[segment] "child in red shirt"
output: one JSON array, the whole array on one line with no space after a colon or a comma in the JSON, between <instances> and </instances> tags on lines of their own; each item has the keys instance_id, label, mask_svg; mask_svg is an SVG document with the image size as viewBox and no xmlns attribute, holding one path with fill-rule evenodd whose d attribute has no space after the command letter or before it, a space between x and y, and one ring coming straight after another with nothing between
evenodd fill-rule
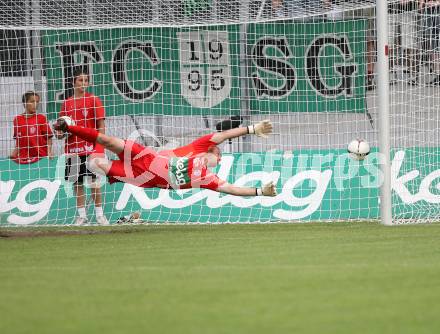
<instances>
[{"instance_id":1,"label":"child in red shirt","mask_svg":"<svg viewBox=\"0 0 440 334\"><path fill-rule=\"evenodd\" d=\"M77 205L78 215L74 223L80 225L88 222L86 214L84 182L84 177L90 177L94 183L96 176L88 167L88 157L92 154L104 154L104 149L102 145L87 142L75 135L69 135L65 140L66 167L65 172L65 180L73 183L77 201ZM73 78L74 94L63 102L62 107L60 112L60 116L67 116L74 120L76 124L90 129L94 129L103 134L105 133L105 111L100 98L86 91L89 86L89 75L83 68L79 68L73 72ZM102 204L102 196L100 188L94 185L91 189L91 193L95 206L95 210L96 220L98 224L105 225L110 224L103 213ZM64 135L57 134L58 139Z\"/></svg>"},{"instance_id":2,"label":"child in red shirt","mask_svg":"<svg viewBox=\"0 0 440 334\"><path fill-rule=\"evenodd\" d=\"M40 99L39 95L33 91L28 91L23 95L22 100L25 109L24 113L15 117L13 121L13 134L16 144L16 146L9 156L14 161L20 164L29 164L37 161L44 157L53 158L52 149L52 140L53 134L45 115L36 113Z\"/></svg>"}]
</instances>

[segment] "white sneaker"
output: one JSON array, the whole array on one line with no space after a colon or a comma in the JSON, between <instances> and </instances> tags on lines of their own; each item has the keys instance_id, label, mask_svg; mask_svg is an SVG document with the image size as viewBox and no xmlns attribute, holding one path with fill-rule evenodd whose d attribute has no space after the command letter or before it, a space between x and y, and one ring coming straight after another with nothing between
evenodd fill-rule
<instances>
[{"instance_id":1,"label":"white sneaker","mask_svg":"<svg viewBox=\"0 0 440 334\"><path fill-rule=\"evenodd\" d=\"M84 225L88 223L88 219L83 217L76 217L74 225Z\"/></svg>"},{"instance_id":2,"label":"white sneaker","mask_svg":"<svg viewBox=\"0 0 440 334\"><path fill-rule=\"evenodd\" d=\"M96 222L100 225L109 225L109 222L105 216L97 216L96 218Z\"/></svg>"}]
</instances>

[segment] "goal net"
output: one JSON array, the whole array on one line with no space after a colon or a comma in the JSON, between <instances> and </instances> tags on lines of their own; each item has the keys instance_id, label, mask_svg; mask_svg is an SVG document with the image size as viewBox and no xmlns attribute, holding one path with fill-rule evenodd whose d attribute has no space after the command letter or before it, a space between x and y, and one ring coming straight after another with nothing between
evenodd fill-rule
<instances>
[{"instance_id":1,"label":"goal net","mask_svg":"<svg viewBox=\"0 0 440 334\"><path fill-rule=\"evenodd\" d=\"M96 224L100 206L109 223L128 222L122 218L138 212L142 223L197 223L380 220L380 190L382 176L379 165L376 51L376 13L374 0L321 1L283 0L80 0L19 0L0 2L1 23L0 122L0 226L74 224L83 207L90 224ZM146 189L123 183L110 184L105 177L85 177L82 183L66 179L66 163L70 169L80 163L74 154L65 151L66 139L53 138L47 145L49 126L58 118L64 102L75 94L73 76L79 68L89 75L87 92L100 98L105 112L105 133L116 137L135 140L158 151L183 146L204 135L221 130L221 122L244 126L270 118L275 131L267 140L250 135L222 143L223 157L214 172L229 183L258 187L269 180L277 184L277 197L236 197L203 189L180 190ZM439 215L438 120L440 101L439 16L438 5L421 7L395 0L389 2L388 24L389 40L392 201L394 222L437 220ZM362 161L352 160L347 153L347 143L356 138L366 139L372 148L368 158ZM37 92L30 100L22 95L28 91ZM37 99L36 110L36 117L29 105ZM106 149L107 158L118 159L116 155ZM82 112L84 120L92 117L85 108Z\"/></svg>"}]
</instances>

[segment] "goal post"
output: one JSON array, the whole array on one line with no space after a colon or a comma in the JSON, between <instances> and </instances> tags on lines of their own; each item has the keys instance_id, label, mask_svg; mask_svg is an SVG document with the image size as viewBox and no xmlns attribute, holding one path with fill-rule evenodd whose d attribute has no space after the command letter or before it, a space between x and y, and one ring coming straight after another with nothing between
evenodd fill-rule
<instances>
[{"instance_id":1,"label":"goal post","mask_svg":"<svg viewBox=\"0 0 440 334\"><path fill-rule=\"evenodd\" d=\"M388 2L382 1L376 1L377 43L377 95L379 119L379 150L382 159L381 164L381 171L383 175L383 182L380 193L380 211L381 221L383 225L392 225L391 182L391 167L390 156L391 152L390 139L390 102L389 95L390 91L389 86L389 58L388 7Z\"/></svg>"},{"instance_id":2,"label":"goal post","mask_svg":"<svg viewBox=\"0 0 440 334\"><path fill-rule=\"evenodd\" d=\"M73 93L72 74L80 67L90 75L89 92L100 98L104 106L106 134L131 139L157 150L170 149L187 144L201 136L217 131L222 121L232 119L244 126L270 118L275 132L267 139L249 136L225 142L220 148L224 152L221 162L213 171L221 178L237 185L259 186L268 180L276 183L279 195L273 198L234 197L205 190L175 191L139 188L123 183L109 184L104 177L100 181L104 213L112 224L136 211L145 223L250 223L361 220L381 220L384 224L435 221L440 216L437 177L439 157L438 132L439 87L434 84L440 68L435 40L436 11L401 5L400 0L374 1L170 0L112 0L56 1L20 0L0 2L2 53L0 79L1 111L0 160L0 226L70 224L78 214L78 199L71 181L65 181L66 162L70 157L64 150L64 141L53 138L53 159L43 156L25 162L9 158L14 149L25 155L35 151L25 145L40 135L44 124L31 124L31 117L21 117L21 128L14 129L14 120L26 111L21 99L25 91L34 90L41 96L40 111L50 124L59 116L62 102ZM354 161L347 153L347 144L358 137L368 141L372 149L366 160ZM95 190L85 181L86 213L90 223L95 224L95 204L90 195ZM118 159L115 154L105 151L110 159Z\"/></svg>"}]
</instances>

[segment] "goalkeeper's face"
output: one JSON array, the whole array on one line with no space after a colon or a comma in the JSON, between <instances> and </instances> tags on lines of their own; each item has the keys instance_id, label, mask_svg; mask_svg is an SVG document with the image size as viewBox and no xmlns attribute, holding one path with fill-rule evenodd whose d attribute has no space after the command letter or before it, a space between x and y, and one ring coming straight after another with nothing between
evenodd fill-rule
<instances>
[{"instance_id":1,"label":"goalkeeper's face","mask_svg":"<svg viewBox=\"0 0 440 334\"><path fill-rule=\"evenodd\" d=\"M209 148L208 151L205 156L206 156L207 160L207 166L209 167L213 167L217 166L221 159L221 151L217 146L213 146Z\"/></svg>"}]
</instances>

